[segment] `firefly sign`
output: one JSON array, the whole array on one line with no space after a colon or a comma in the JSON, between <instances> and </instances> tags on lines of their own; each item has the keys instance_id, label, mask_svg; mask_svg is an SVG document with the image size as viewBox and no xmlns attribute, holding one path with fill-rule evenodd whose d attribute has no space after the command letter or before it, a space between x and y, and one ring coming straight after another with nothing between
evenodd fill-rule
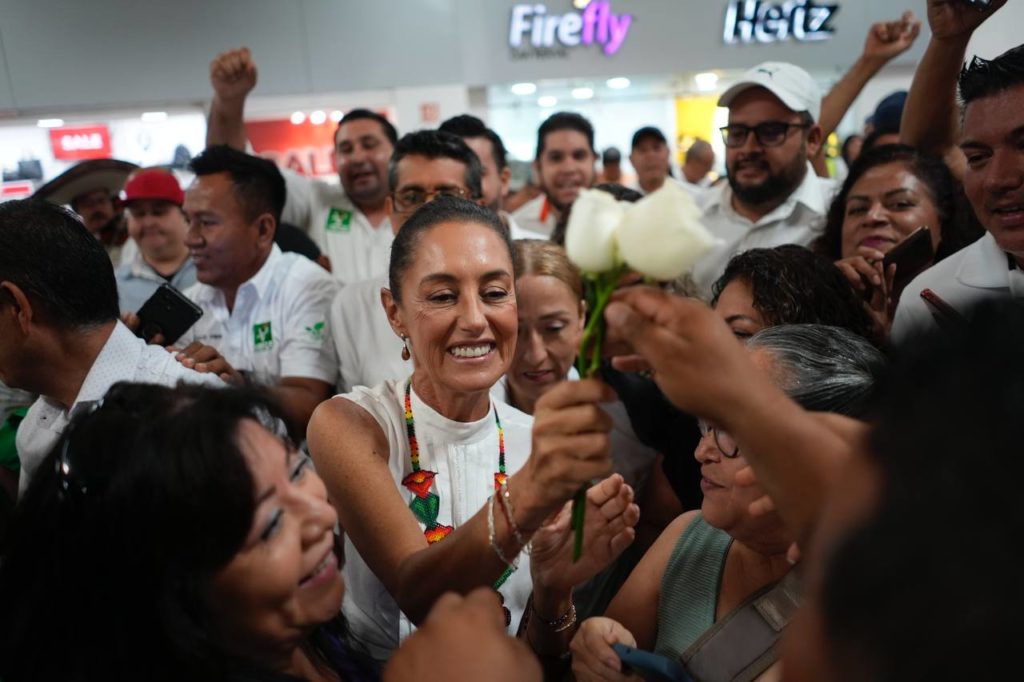
<instances>
[{"instance_id":1,"label":"firefly sign","mask_svg":"<svg viewBox=\"0 0 1024 682\"><path fill-rule=\"evenodd\" d=\"M515 4L512 9L509 32L509 46L515 50L531 47L538 51L559 51L580 46L599 45L605 55L614 55L622 46L631 27L634 16L627 14L616 14L613 10L610 0L574 0L573 6L579 10L561 14L548 13L548 8L542 3Z\"/></svg>"},{"instance_id":2,"label":"firefly sign","mask_svg":"<svg viewBox=\"0 0 1024 682\"><path fill-rule=\"evenodd\" d=\"M801 42L815 42L830 39L836 29L830 24L838 9L838 4L819 4L812 0L787 0L781 3L762 0L730 0L726 11L723 37L725 44L762 44L782 42L792 39Z\"/></svg>"}]
</instances>

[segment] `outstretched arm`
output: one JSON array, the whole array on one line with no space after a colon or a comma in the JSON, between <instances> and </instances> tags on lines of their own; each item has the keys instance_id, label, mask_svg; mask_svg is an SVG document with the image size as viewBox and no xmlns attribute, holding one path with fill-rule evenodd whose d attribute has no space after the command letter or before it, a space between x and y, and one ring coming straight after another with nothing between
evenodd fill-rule
<instances>
[{"instance_id":1,"label":"outstretched arm","mask_svg":"<svg viewBox=\"0 0 1024 682\"><path fill-rule=\"evenodd\" d=\"M210 64L210 81L214 91L209 114L206 146L225 144L241 151L246 150L246 140L243 119L245 100L257 83L257 70L249 49L244 47L225 52L217 56Z\"/></svg>"},{"instance_id":2,"label":"outstretched arm","mask_svg":"<svg viewBox=\"0 0 1024 682\"><path fill-rule=\"evenodd\" d=\"M1005 4L1006 0L994 0L988 9L982 10L961 0L928 0L927 15L932 35L924 55L915 73L902 116L900 133L901 141L924 153L952 159L951 168L962 168L962 155L955 146L959 127L957 99L957 80L971 35L989 16Z\"/></svg>"}]
</instances>

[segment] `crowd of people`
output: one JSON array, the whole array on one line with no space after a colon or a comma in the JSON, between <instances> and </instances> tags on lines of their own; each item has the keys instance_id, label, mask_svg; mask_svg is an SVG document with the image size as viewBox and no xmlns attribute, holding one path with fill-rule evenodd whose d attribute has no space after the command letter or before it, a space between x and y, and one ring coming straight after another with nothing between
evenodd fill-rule
<instances>
[{"instance_id":1,"label":"crowd of people","mask_svg":"<svg viewBox=\"0 0 1024 682\"><path fill-rule=\"evenodd\" d=\"M712 183L713 149L705 140L693 144L676 179L666 134L650 125L635 131L629 156L636 183L624 186L619 152L598 155L592 124L577 112L555 112L538 127L534 169L541 192L509 212L509 156L498 133L469 113L403 135L380 113L354 108L337 124L337 184L305 178L246 151L244 103L259 81L254 56L243 47L213 58L207 148L190 162L191 185L163 169L91 161L45 187L38 197L0 206L0 680L625 680L649 679L825 681L991 679L1013 669L1014 612L1023 601L1011 543L1024 518L1013 502L1024 376L1024 45L991 60L965 58L970 35L1007 1L927 0L928 45L908 91L883 100L863 133L842 146L849 169L841 183L831 176L821 145L870 78L917 39L922 24L911 15L873 25L860 56L826 96L802 67L780 62L759 63L722 94L726 175ZM684 277L656 283L625 274L601 318L588 307L588 280L562 247L576 197L593 186L621 202L646 202L668 184L682 187L715 244ZM603 323L605 360L595 376L574 368L585 332ZM166 321L192 314L182 331Z\"/></svg>"}]
</instances>

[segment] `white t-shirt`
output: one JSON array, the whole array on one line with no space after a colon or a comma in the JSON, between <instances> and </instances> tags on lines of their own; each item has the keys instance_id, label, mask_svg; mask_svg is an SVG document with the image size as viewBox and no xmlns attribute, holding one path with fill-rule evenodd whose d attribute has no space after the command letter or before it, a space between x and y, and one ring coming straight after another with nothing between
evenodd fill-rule
<instances>
[{"instance_id":1,"label":"white t-shirt","mask_svg":"<svg viewBox=\"0 0 1024 682\"><path fill-rule=\"evenodd\" d=\"M732 206L733 192L728 183L724 182L698 194L695 198L703 212L702 222L712 235L722 241L696 264L692 275L703 296L709 297L713 283L722 275L730 259L739 253L755 248L768 248L786 244L810 245L823 232L826 215L837 186L833 180L819 177L808 167L804 180L781 205L755 223L737 213Z\"/></svg>"},{"instance_id":2,"label":"white t-shirt","mask_svg":"<svg viewBox=\"0 0 1024 682\"><path fill-rule=\"evenodd\" d=\"M304 230L330 259L334 278L344 285L387 274L393 235L390 221L386 218L375 228L364 213L357 208L341 186L307 178L286 169L281 172L286 180L287 198L281 221L293 224Z\"/></svg>"},{"instance_id":3,"label":"white t-shirt","mask_svg":"<svg viewBox=\"0 0 1024 682\"><path fill-rule=\"evenodd\" d=\"M554 209L543 192L536 197L522 206L511 214L519 227L527 231L541 235L545 238L550 238L558 220Z\"/></svg>"},{"instance_id":4,"label":"white t-shirt","mask_svg":"<svg viewBox=\"0 0 1024 682\"><path fill-rule=\"evenodd\" d=\"M223 387L221 380L213 374L202 374L186 368L161 346L148 345L118 321L111 334L93 363L70 409L66 410L58 403L46 397L40 397L32 404L17 431L16 445L21 463L21 475L19 483L19 494L24 493L38 466L57 442L71 420L80 411L87 408L103 397L111 386L118 382L150 383L166 386L175 386L179 381Z\"/></svg>"},{"instance_id":5,"label":"white t-shirt","mask_svg":"<svg viewBox=\"0 0 1024 682\"><path fill-rule=\"evenodd\" d=\"M916 333L937 329L938 325L929 307L920 296L921 290L930 289L960 313L965 313L974 304L988 298L1024 297L1024 274L1018 266L1011 270L1007 254L1000 248L991 234L987 232L983 237L926 270L911 281L901 293L892 328L892 340L897 343Z\"/></svg>"},{"instance_id":6,"label":"white t-shirt","mask_svg":"<svg viewBox=\"0 0 1024 682\"><path fill-rule=\"evenodd\" d=\"M177 342L181 348L194 340L215 347L235 369L247 372L255 382L270 385L285 377L309 378L331 383L335 381L337 369L327 312L339 286L325 270L302 255L282 252L275 243L267 260L257 273L238 288L233 311L228 311L223 293L218 289L199 282L183 292L204 310L203 317Z\"/></svg>"},{"instance_id":7,"label":"white t-shirt","mask_svg":"<svg viewBox=\"0 0 1024 682\"><path fill-rule=\"evenodd\" d=\"M412 362L401 358L403 345L399 337L392 330L380 299L380 289L389 287L387 277L378 277L346 286L339 291L330 310L330 324L339 365L338 388L342 391L349 391L359 386L376 386L388 380L405 380L413 371Z\"/></svg>"},{"instance_id":8,"label":"white t-shirt","mask_svg":"<svg viewBox=\"0 0 1024 682\"><path fill-rule=\"evenodd\" d=\"M412 390L411 399L421 469L437 472L431 491L440 496L437 523L458 528L487 504L487 500L494 492L494 475L498 468L499 439L495 417L496 409L504 433L506 472L510 477L526 463L531 449L532 418L505 404L495 402L484 419L469 423L451 421L428 406ZM355 641L364 646L372 657L379 661L387 660L403 639L414 631L414 626L400 611L396 602L362 558L346 534L344 577L346 586L343 609ZM388 468L403 499L411 503L415 495L400 484L412 471L404 410L404 381L386 383L371 389L363 387L343 396L367 410L382 428L389 445ZM520 554L518 569L512 573L499 589L511 614L510 634L515 634L532 588L528 555Z\"/></svg>"}]
</instances>

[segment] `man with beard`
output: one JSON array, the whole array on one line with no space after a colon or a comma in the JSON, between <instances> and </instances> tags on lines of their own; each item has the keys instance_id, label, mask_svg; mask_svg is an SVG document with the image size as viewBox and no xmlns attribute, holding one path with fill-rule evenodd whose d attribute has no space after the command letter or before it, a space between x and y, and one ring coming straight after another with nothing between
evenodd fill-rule
<instances>
[{"instance_id":1,"label":"man with beard","mask_svg":"<svg viewBox=\"0 0 1024 682\"><path fill-rule=\"evenodd\" d=\"M335 156L340 186L305 178L287 170L283 172L287 186L287 201L281 217L283 222L297 225L310 235L330 261L332 273L343 284L360 281L386 274L393 235L385 208L385 200L389 193L387 165L397 139L397 132L392 124L380 114L364 109L353 109L342 118L335 134ZM245 99L255 86L257 79L256 66L247 48L224 52L210 63L210 79L215 93L210 110L206 145L226 144L245 152L246 140L243 119Z\"/></svg>"},{"instance_id":2,"label":"man with beard","mask_svg":"<svg viewBox=\"0 0 1024 682\"><path fill-rule=\"evenodd\" d=\"M821 92L809 73L791 63L766 62L750 70L720 97L719 105L729 108L728 125L721 129L726 148L727 183L714 187L698 198L705 226L722 242L699 262L692 273L695 281L706 294L732 256L752 248L777 246L785 243L810 244L822 231L827 210L835 189L835 182L818 177L810 168L809 161L818 151L823 141L822 131L817 123L821 110Z\"/></svg>"},{"instance_id":3,"label":"man with beard","mask_svg":"<svg viewBox=\"0 0 1024 682\"><path fill-rule=\"evenodd\" d=\"M33 196L58 205L69 205L81 219L87 230L101 242L115 267L122 261L122 251L129 242L123 207L118 195L130 173L139 168L135 164L113 159L96 159L80 162L39 188ZM135 254L134 244L129 247L129 258Z\"/></svg>"},{"instance_id":4,"label":"man with beard","mask_svg":"<svg viewBox=\"0 0 1024 682\"><path fill-rule=\"evenodd\" d=\"M594 131L589 121L577 113L559 112L552 115L542 123L538 131L538 142L534 168L540 180L542 194L524 205L512 214L516 221L523 229L549 236L563 213L575 200L581 190L594 184L596 175L595 166L597 155L594 149Z\"/></svg>"}]
</instances>

